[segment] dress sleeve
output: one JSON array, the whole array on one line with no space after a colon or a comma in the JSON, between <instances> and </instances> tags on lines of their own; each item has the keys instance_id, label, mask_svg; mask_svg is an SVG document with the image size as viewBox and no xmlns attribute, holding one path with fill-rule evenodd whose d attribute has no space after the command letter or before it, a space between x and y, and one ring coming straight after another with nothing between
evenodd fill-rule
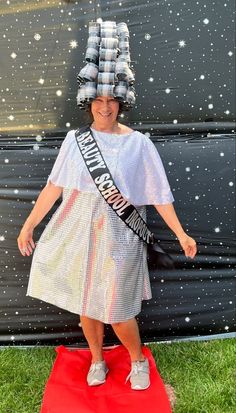
<instances>
[{"instance_id":1,"label":"dress sleeve","mask_svg":"<svg viewBox=\"0 0 236 413\"><path fill-rule=\"evenodd\" d=\"M156 205L161 204L167 204L175 202L166 174L163 163L158 151L153 143L149 138L145 137L143 148L142 160L143 164L143 172L145 173L143 185L144 195L145 200L148 201L146 204Z\"/></svg>"},{"instance_id":2,"label":"dress sleeve","mask_svg":"<svg viewBox=\"0 0 236 413\"><path fill-rule=\"evenodd\" d=\"M51 171L47 179L47 185L46 183L47 186L50 180L54 185L63 187L67 186L69 178L70 178L70 147L71 135L70 131L69 131L66 136L62 143L58 154L56 158Z\"/></svg>"}]
</instances>

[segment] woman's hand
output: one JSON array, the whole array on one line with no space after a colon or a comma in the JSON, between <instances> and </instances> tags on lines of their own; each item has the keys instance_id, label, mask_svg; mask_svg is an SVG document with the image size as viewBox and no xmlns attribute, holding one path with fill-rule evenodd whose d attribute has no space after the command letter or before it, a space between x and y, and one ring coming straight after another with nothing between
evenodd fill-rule
<instances>
[{"instance_id":1,"label":"woman's hand","mask_svg":"<svg viewBox=\"0 0 236 413\"><path fill-rule=\"evenodd\" d=\"M33 240L33 229L29 228L23 226L17 239L18 247L22 255L25 256L25 254L30 255L35 247L36 246Z\"/></svg>"},{"instance_id":2,"label":"woman's hand","mask_svg":"<svg viewBox=\"0 0 236 413\"><path fill-rule=\"evenodd\" d=\"M181 246L183 249L186 257L194 258L197 252L197 246L195 240L189 236L185 233L184 234L178 237L177 237Z\"/></svg>"}]
</instances>

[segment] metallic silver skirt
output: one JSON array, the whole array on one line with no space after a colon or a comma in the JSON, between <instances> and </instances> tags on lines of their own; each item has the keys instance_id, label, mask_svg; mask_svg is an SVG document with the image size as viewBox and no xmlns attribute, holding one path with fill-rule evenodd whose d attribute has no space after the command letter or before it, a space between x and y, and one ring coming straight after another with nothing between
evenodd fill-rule
<instances>
[{"instance_id":1,"label":"metallic silver skirt","mask_svg":"<svg viewBox=\"0 0 236 413\"><path fill-rule=\"evenodd\" d=\"M141 310L142 300L149 300L152 296L147 261L147 247L127 226L116 214L99 193L80 192L76 189L63 188L63 198L61 203L46 226L39 239L33 254L28 286L26 295L33 297L52 304L70 312L96 319L108 324L128 320L138 314ZM138 206L137 210L146 221L146 206Z\"/></svg>"}]
</instances>

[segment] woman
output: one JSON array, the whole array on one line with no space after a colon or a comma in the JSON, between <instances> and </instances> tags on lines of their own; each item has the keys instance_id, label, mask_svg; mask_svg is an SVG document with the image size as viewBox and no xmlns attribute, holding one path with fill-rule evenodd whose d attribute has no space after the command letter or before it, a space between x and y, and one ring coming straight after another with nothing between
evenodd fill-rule
<instances>
[{"instance_id":1,"label":"woman","mask_svg":"<svg viewBox=\"0 0 236 413\"><path fill-rule=\"evenodd\" d=\"M113 323L111 324L117 336L129 352L132 364L133 378L131 374L132 386L133 389L144 389L148 387L150 383L149 376L148 361L142 353L142 347L137 322L134 316L126 321ZM27 219L17 239L19 249L23 256L32 254L35 244L33 238L33 230L41 221L62 193L63 187L57 186L52 183L48 180L49 185L45 186L41 192L31 213ZM104 383L108 370L103 357L102 349L104 330L104 323L99 320L93 319L81 313L80 318L82 328L92 354L92 362L88 378L88 384L93 385ZM119 104L118 101L111 97L98 97L91 103L91 111L94 119L91 125L92 130L107 134L111 140L113 134L117 139L117 135L123 135L127 140L134 131L118 121ZM186 257L194 258L197 251L195 241L185 233L175 213L172 203L164 204L154 205L157 210L170 228L176 235L185 253ZM59 210L63 204L63 201L49 223L50 228L59 216ZM103 199L98 192L97 197ZM135 373L134 365L138 366ZM132 230L129 235L133 237ZM114 212L114 217L116 220L116 215ZM138 243L143 244L138 239ZM46 227L43 234L46 233ZM124 223L124 230L126 230Z\"/></svg>"},{"instance_id":2,"label":"woman","mask_svg":"<svg viewBox=\"0 0 236 413\"><path fill-rule=\"evenodd\" d=\"M75 130L67 133L46 184L41 192L17 239L20 252L29 256L35 249L32 261L27 295L40 299L80 315L81 325L92 355L91 365L86 379L90 386L101 384L105 382L108 369L104 359L102 350L104 330L104 323L111 324L116 335L129 352L132 368L126 380L130 379L132 389L141 390L148 388L150 384L148 359L144 357L137 323L135 317L141 310L141 301L152 298L147 262L147 252L146 245L116 214L99 192L88 171L75 139ZM129 63L128 29L126 23L104 22L100 24L92 22L89 26L90 35L86 55L87 65L79 72L80 91L77 97L77 104L83 108L87 100L92 102L90 108L93 119L91 129L112 176L123 197L135 206L141 216L146 219L146 205L153 205L177 237L187 257L195 258L196 250L196 242L185 233L177 217L172 204L174 200L161 159L154 145L147 136L126 126L117 120L123 104L131 108L135 101L133 84L134 78ZM41 235L36 248L33 238L33 230L41 221L62 194L63 200ZM112 86L113 79L118 77L118 84Z\"/></svg>"}]
</instances>

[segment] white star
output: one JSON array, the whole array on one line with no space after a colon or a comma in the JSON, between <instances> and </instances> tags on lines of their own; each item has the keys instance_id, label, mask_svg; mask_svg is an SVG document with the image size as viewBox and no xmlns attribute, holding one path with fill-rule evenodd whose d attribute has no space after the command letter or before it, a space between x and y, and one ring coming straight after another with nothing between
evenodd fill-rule
<instances>
[{"instance_id":1,"label":"white star","mask_svg":"<svg viewBox=\"0 0 236 413\"><path fill-rule=\"evenodd\" d=\"M178 43L180 47L185 47L186 45L186 44L185 40L180 40Z\"/></svg>"},{"instance_id":2,"label":"white star","mask_svg":"<svg viewBox=\"0 0 236 413\"><path fill-rule=\"evenodd\" d=\"M34 35L34 39L37 41L39 41L41 39L41 35L37 33Z\"/></svg>"},{"instance_id":3,"label":"white star","mask_svg":"<svg viewBox=\"0 0 236 413\"><path fill-rule=\"evenodd\" d=\"M72 48L76 48L78 46L78 42L75 40L71 40L70 43L70 47Z\"/></svg>"}]
</instances>

